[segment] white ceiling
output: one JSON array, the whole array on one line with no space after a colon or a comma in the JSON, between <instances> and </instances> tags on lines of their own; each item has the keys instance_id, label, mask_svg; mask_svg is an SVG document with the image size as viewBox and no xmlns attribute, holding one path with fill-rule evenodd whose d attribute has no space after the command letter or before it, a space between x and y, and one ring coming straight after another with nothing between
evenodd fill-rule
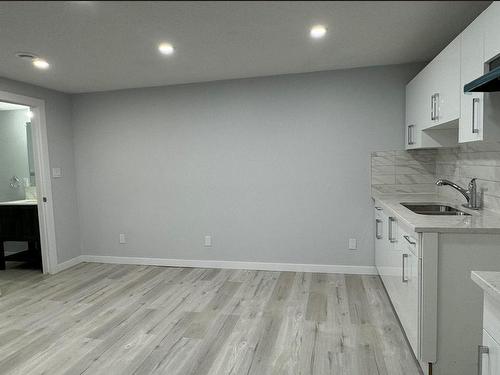
<instances>
[{"instance_id":1,"label":"white ceiling","mask_svg":"<svg viewBox=\"0 0 500 375\"><path fill-rule=\"evenodd\" d=\"M23 81L71 93L173 84L367 66L427 61L431 59L490 3L474 1L394 2L170 2L112 2L83 1L79 2L0 2L0 76ZM50 69L45 71L36 70L27 62L14 56L19 51L34 52L52 63ZM317 23L327 24L329 31L324 40L311 40L308 34L310 26ZM157 43L169 40L177 49L173 56L167 57L158 54Z\"/></svg>"},{"instance_id":2,"label":"white ceiling","mask_svg":"<svg viewBox=\"0 0 500 375\"><path fill-rule=\"evenodd\" d=\"M0 102L0 111L16 110L25 109L29 109L29 107L22 105L15 104L3 102Z\"/></svg>"}]
</instances>

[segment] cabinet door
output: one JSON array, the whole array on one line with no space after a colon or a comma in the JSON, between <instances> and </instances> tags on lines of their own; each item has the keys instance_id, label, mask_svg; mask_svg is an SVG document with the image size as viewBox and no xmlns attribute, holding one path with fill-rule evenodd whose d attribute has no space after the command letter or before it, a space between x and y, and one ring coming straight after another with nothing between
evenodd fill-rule
<instances>
[{"instance_id":1,"label":"cabinet door","mask_svg":"<svg viewBox=\"0 0 500 375\"><path fill-rule=\"evenodd\" d=\"M383 271L384 257L383 251L385 243L384 229L385 227L383 209L379 207L375 207L375 213L374 211L375 221L375 265L380 275Z\"/></svg>"},{"instance_id":2,"label":"cabinet door","mask_svg":"<svg viewBox=\"0 0 500 375\"><path fill-rule=\"evenodd\" d=\"M483 18L479 16L461 35L461 84L460 88L461 96L461 114L459 122L459 142L467 142L483 140L483 113L484 93L464 93L463 90L464 85L481 76L484 74L484 27Z\"/></svg>"},{"instance_id":3,"label":"cabinet door","mask_svg":"<svg viewBox=\"0 0 500 375\"><path fill-rule=\"evenodd\" d=\"M410 248L415 245L407 245L406 250L403 250L402 268L403 300L402 298L400 318L407 337L417 357L419 356L418 349L418 330L419 324L418 320L419 312L419 276L420 262L418 258ZM410 241L416 242L416 239L410 237Z\"/></svg>"},{"instance_id":4,"label":"cabinet door","mask_svg":"<svg viewBox=\"0 0 500 375\"><path fill-rule=\"evenodd\" d=\"M482 354L480 355L481 361L479 365L482 370L480 375L496 375L500 374L500 345L489 335L487 331L483 330L483 347L488 348L488 353Z\"/></svg>"},{"instance_id":5,"label":"cabinet door","mask_svg":"<svg viewBox=\"0 0 500 375\"><path fill-rule=\"evenodd\" d=\"M424 128L432 127L448 123L459 119L460 115L460 38L458 37L447 46L427 67L431 78L429 86L428 97L429 108L432 104L432 108L429 115L430 122Z\"/></svg>"},{"instance_id":6,"label":"cabinet door","mask_svg":"<svg viewBox=\"0 0 500 375\"><path fill-rule=\"evenodd\" d=\"M392 279L394 272L395 274L393 259L394 243L389 240L390 236L390 226L395 224L389 221L389 217L384 213L380 216L382 216L383 234L378 246L376 259L378 263L377 267L380 276L389 294L391 294L390 290L392 290Z\"/></svg>"},{"instance_id":7,"label":"cabinet door","mask_svg":"<svg viewBox=\"0 0 500 375\"><path fill-rule=\"evenodd\" d=\"M484 61L487 62L500 55L500 3L494 1L485 11L480 17L484 17L484 28L485 32L484 47Z\"/></svg>"},{"instance_id":8,"label":"cabinet door","mask_svg":"<svg viewBox=\"0 0 500 375\"><path fill-rule=\"evenodd\" d=\"M406 88L406 119L405 123L406 127L405 134L405 148L409 149L420 148L420 139L419 124L417 123L418 111L418 98L420 86L421 81L419 76L418 76L408 84Z\"/></svg>"}]
</instances>

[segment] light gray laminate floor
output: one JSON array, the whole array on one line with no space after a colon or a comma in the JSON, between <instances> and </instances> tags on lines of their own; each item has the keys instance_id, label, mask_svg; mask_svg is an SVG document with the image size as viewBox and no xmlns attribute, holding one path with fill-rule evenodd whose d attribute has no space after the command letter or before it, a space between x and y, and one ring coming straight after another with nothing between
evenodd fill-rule
<instances>
[{"instance_id":1,"label":"light gray laminate floor","mask_svg":"<svg viewBox=\"0 0 500 375\"><path fill-rule=\"evenodd\" d=\"M419 373L378 276L365 276L231 270L216 270L84 263L53 276L22 272L0 272L0 288L4 294L0 299L0 374L111 374L222 375L347 374L351 375L378 374L412 375Z\"/></svg>"}]
</instances>

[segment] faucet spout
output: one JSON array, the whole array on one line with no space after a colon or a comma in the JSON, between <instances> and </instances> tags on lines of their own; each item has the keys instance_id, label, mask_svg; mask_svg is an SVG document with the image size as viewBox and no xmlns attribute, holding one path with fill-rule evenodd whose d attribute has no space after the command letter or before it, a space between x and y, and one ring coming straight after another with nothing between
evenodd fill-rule
<instances>
[{"instance_id":1,"label":"faucet spout","mask_svg":"<svg viewBox=\"0 0 500 375\"><path fill-rule=\"evenodd\" d=\"M453 188L462 194L465 198L467 202L464 206L471 209L479 209L479 203L477 198L477 194L476 177L470 181L467 189L461 187L455 183L449 180L445 179L439 179L436 181L436 185L441 186L449 186Z\"/></svg>"}]
</instances>

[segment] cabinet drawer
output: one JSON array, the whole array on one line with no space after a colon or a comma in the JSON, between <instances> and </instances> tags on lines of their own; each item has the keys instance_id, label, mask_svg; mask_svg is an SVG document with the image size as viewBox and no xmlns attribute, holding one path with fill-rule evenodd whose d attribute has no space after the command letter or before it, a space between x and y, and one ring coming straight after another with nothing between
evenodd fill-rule
<instances>
[{"instance_id":1,"label":"cabinet drawer","mask_svg":"<svg viewBox=\"0 0 500 375\"><path fill-rule=\"evenodd\" d=\"M480 375L496 375L500 374L500 344L485 330L483 330L483 339L482 343L483 347L487 348L488 352L481 355L481 362L479 365L482 371L481 371Z\"/></svg>"}]
</instances>

